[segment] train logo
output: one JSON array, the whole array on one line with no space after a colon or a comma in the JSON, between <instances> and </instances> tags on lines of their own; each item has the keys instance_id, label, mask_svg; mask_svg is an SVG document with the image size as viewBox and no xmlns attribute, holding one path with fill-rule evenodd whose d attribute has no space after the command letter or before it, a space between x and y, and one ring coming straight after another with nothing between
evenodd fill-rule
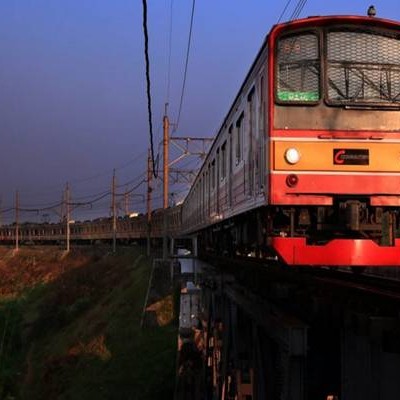
<instances>
[{"instance_id":1,"label":"train logo","mask_svg":"<svg viewBox=\"0 0 400 400\"><path fill-rule=\"evenodd\" d=\"M333 149L333 165L369 165L369 149Z\"/></svg>"}]
</instances>

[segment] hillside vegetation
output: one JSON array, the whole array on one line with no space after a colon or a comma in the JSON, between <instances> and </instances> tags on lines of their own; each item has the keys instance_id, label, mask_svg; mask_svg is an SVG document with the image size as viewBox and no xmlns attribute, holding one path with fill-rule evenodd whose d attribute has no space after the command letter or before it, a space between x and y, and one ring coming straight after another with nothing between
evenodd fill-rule
<instances>
[{"instance_id":1,"label":"hillside vegetation","mask_svg":"<svg viewBox=\"0 0 400 400\"><path fill-rule=\"evenodd\" d=\"M149 260L134 248L122 248L114 255L104 248L90 248L74 249L67 256L62 250L51 248L23 248L17 253L5 248L0 250L0 399L69 399L73 400L108 399L169 399L173 398L177 332L172 323L172 300L168 298L163 306L162 326L140 329L140 322L151 268Z\"/></svg>"}]
</instances>

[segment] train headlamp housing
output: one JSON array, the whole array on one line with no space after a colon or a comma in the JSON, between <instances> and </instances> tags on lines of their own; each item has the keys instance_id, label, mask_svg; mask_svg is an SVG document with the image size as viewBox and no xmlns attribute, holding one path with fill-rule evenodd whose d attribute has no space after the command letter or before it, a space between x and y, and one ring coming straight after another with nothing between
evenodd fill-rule
<instances>
[{"instance_id":1,"label":"train headlamp housing","mask_svg":"<svg viewBox=\"0 0 400 400\"><path fill-rule=\"evenodd\" d=\"M293 148L289 148L285 151L285 155L284 155L286 162L292 165L296 164L300 161L301 155L299 151L297 149Z\"/></svg>"}]
</instances>

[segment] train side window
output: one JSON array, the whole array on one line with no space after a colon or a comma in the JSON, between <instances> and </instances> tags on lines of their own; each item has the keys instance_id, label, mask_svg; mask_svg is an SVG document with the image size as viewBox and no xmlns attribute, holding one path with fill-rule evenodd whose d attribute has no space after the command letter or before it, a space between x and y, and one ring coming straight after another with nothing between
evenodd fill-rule
<instances>
[{"instance_id":1,"label":"train side window","mask_svg":"<svg viewBox=\"0 0 400 400\"><path fill-rule=\"evenodd\" d=\"M216 155L216 182L217 186L220 179L220 158L221 160L220 154L220 150L218 147Z\"/></svg>"},{"instance_id":2,"label":"train side window","mask_svg":"<svg viewBox=\"0 0 400 400\"><path fill-rule=\"evenodd\" d=\"M242 145L243 136L244 124L244 112L242 112L236 123L236 145L235 149L236 149L235 153L236 159L236 165L238 165L242 159L242 150L243 152Z\"/></svg>"},{"instance_id":3,"label":"train side window","mask_svg":"<svg viewBox=\"0 0 400 400\"><path fill-rule=\"evenodd\" d=\"M215 159L214 159L211 164L211 187L213 191L215 187L215 175L216 171L215 170Z\"/></svg>"},{"instance_id":4,"label":"train side window","mask_svg":"<svg viewBox=\"0 0 400 400\"><path fill-rule=\"evenodd\" d=\"M197 200L196 211L197 209L197 219L199 223L201 212L201 206L202 188L202 179L201 176L198 182Z\"/></svg>"},{"instance_id":5,"label":"train side window","mask_svg":"<svg viewBox=\"0 0 400 400\"><path fill-rule=\"evenodd\" d=\"M206 173L203 173L202 186L202 218L204 218L205 214L206 197L205 192L206 194L206 181L207 177Z\"/></svg>"},{"instance_id":6,"label":"train side window","mask_svg":"<svg viewBox=\"0 0 400 400\"><path fill-rule=\"evenodd\" d=\"M211 200L212 182L212 168L210 163L209 168L208 185L208 206L209 216L211 212Z\"/></svg>"},{"instance_id":7,"label":"train side window","mask_svg":"<svg viewBox=\"0 0 400 400\"><path fill-rule=\"evenodd\" d=\"M221 158L220 156L221 164L220 170L221 172L221 180L223 180L226 176L226 158L227 160L226 153L226 142L227 144L226 140L221 147Z\"/></svg>"},{"instance_id":8,"label":"train side window","mask_svg":"<svg viewBox=\"0 0 400 400\"><path fill-rule=\"evenodd\" d=\"M230 126L228 130L229 142L229 175L233 174L232 173L234 156L233 155L233 134L232 136L233 130L233 125L230 125Z\"/></svg>"},{"instance_id":9,"label":"train side window","mask_svg":"<svg viewBox=\"0 0 400 400\"><path fill-rule=\"evenodd\" d=\"M309 32L281 38L278 43L277 49L277 61L276 98L278 102L291 103L315 103L319 101L320 97L320 60L318 38L317 34Z\"/></svg>"}]
</instances>

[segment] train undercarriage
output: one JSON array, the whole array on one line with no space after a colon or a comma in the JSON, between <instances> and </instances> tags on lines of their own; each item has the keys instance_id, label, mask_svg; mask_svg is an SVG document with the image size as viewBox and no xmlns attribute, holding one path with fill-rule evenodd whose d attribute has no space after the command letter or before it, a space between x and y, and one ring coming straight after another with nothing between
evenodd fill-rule
<instances>
[{"instance_id":1,"label":"train undercarriage","mask_svg":"<svg viewBox=\"0 0 400 400\"><path fill-rule=\"evenodd\" d=\"M400 242L398 244L399 218L397 208L370 206L368 199L341 198L336 200L332 206L262 207L218 224L202 231L199 237L200 251L233 257L238 256L245 256L266 259L281 259L288 264L301 265L301 259L306 260L305 265L350 265L362 266L371 255L371 262L381 258L381 254L390 255L385 264L390 265L398 255ZM349 253L353 252L342 259L335 253L342 250ZM298 255L290 259L280 252L292 253L297 251ZM312 255L301 258L298 254L308 252ZM326 263L321 259L325 247L326 251ZM318 254L313 261L312 250L318 250ZM337 263L331 258L335 256L339 258ZM358 256L356 249L364 255Z\"/></svg>"}]
</instances>

